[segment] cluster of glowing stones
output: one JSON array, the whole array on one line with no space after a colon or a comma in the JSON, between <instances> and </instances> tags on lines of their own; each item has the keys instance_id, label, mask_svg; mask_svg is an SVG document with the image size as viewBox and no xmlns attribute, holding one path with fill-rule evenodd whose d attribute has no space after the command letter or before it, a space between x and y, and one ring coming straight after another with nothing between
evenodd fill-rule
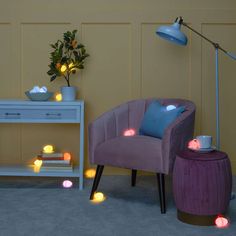
<instances>
[{"instance_id":1,"label":"cluster of glowing stones","mask_svg":"<svg viewBox=\"0 0 236 236\"><path fill-rule=\"evenodd\" d=\"M106 199L103 193L101 192L98 192L94 193L94 194L92 202L95 203L101 203L102 202Z\"/></svg>"},{"instance_id":2,"label":"cluster of glowing stones","mask_svg":"<svg viewBox=\"0 0 236 236\"><path fill-rule=\"evenodd\" d=\"M126 136L134 136L136 133L137 132L133 129L128 129L124 131L123 135Z\"/></svg>"},{"instance_id":3,"label":"cluster of glowing stones","mask_svg":"<svg viewBox=\"0 0 236 236\"><path fill-rule=\"evenodd\" d=\"M65 160L69 160L70 162L71 158L71 154L67 152L66 151L63 155L63 159Z\"/></svg>"},{"instance_id":4,"label":"cluster of glowing stones","mask_svg":"<svg viewBox=\"0 0 236 236\"><path fill-rule=\"evenodd\" d=\"M192 139L194 140L189 141L188 146L188 148L196 150L200 149L200 144L198 140L196 139Z\"/></svg>"},{"instance_id":5,"label":"cluster of glowing stones","mask_svg":"<svg viewBox=\"0 0 236 236\"><path fill-rule=\"evenodd\" d=\"M86 170L85 174L86 178L94 178L96 173L95 169L89 169L87 170Z\"/></svg>"},{"instance_id":6,"label":"cluster of glowing stones","mask_svg":"<svg viewBox=\"0 0 236 236\"><path fill-rule=\"evenodd\" d=\"M66 188L71 188L73 185L72 181L68 180L64 180L62 184L63 187Z\"/></svg>"},{"instance_id":7,"label":"cluster of glowing stones","mask_svg":"<svg viewBox=\"0 0 236 236\"><path fill-rule=\"evenodd\" d=\"M51 145L45 145L43 148L43 153L53 153L54 151L54 147Z\"/></svg>"},{"instance_id":8,"label":"cluster of glowing stones","mask_svg":"<svg viewBox=\"0 0 236 236\"><path fill-rule=\"evenodd\" d=\"M217 228L227 228L229 226L229 222L228 219L222 216L218 216L215 221L215 224Z\"/></svg>"},{"instance_id":9,"label":"cluster of glowing stones","mask_svg":"<svg viewBox=\"0 0 236 236\"><path fill-rule=\"evenodd\" d=\"M60 101L62 101L62 94L61 93L57 93L55 96L55 100L59 102Z\"/></svg>"}]
</instances>

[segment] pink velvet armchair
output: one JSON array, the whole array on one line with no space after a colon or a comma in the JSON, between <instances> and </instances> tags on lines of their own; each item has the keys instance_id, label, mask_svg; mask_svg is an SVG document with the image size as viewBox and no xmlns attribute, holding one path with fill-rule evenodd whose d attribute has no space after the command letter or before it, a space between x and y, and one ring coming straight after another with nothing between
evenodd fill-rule
<instances>
[{"instance_id":1,"label":"pink velvet armchair","mask_svg":"<svg viewBox=\"0 0 236 236\"><path fill-rule=\"evenodd\" d=\"M97 189L103 170L104 166L111 166L132 169L131 185L135 187L137 170L149 171L157 174L161 213L166 213L165 192L165 175L171 173L175 159L176 152L180 150L186 149L188 141L193 137L195 113L195 106L191 101L180 99L150 99L141 99L128 102L117 107L105 113L89 124L89 156L91 164L97 164L97 169L91 192L90 199L93 199L94 194ZM169 105L184 106L185 110L177 119L166 128L162 139L141 135L138 133L144 113L149 105L153 100L157 100L163 105ZM132 136L124 136L124 131L128 129L132 129L136 130L136 135Z\"/></svg>"}]
</instances>

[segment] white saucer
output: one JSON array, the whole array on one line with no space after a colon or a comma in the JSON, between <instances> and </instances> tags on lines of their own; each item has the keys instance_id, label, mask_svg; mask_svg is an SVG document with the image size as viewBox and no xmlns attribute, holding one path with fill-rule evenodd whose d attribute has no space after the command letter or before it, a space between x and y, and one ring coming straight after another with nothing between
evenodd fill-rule
<instances>
[{"instance_id":1,"label":"white saucer","mask_svg":"<svg viewBox=\"0 0 236 236\"><path fill-rule=\"evenodd\" d=\"M211 152L217 149L215 148L217 147L213 146L209 148L204 148L196 149L188 148L191 150L195 152L202 153L206 153Z\"/></svg>"}]
</instances>

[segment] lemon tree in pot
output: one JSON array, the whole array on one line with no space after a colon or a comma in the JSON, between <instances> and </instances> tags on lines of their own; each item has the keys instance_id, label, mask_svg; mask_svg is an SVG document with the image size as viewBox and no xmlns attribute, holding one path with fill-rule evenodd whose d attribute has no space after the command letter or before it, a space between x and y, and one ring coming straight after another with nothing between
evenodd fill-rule
<instances>
[{"instance_id":1,"label":"lemon tree in pot","mask_svg":"<svg viewBox=\"0 0 236 236\"><path fill-rule=\"evenodd\" d=\"M50 77L51 82L58 78L62 77L66 80L67 86L61 87L62 97L63 101L70 101L75 100L76 96L76 88L70 84L71 75L77 73L79 70L84 69L84 65L85 59L90 55L86 53L85 45L77 42L75 38L76 37L77 29L72 31L68 31L63 34L63 40L59 40L54 44L50 44L53 50L50 54L50 60L49 69L47 73Z\"/></svg>"}]
</instances>

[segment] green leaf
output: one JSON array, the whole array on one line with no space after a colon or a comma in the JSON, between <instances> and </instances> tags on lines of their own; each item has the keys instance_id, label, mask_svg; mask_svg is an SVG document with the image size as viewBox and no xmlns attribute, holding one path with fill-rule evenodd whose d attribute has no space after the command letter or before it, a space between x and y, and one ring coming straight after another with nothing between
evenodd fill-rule
<instances>
[{"instance_id":1,"label":"green leaf","mask_svg":"<svg viewBox=\"0 0 236 236\"><path fill-rule=\"evenodd\" d=\"M52 76L54 74L54 70L50 69L47 73L48 75Z\"/></svg>"},{"instance_id":2,"label":"green leaf","mask_svg":"<svg viewBox=\"0 0 236 236\"><path fill-rule=\"evenodd\" d=\"M65 64L68 60L68 59L65 55L63 58L62 56L61 63L61 64Z\"/></svg>"},{"instance_id":3,"label":"green leaf","mask_svg":"<svg viewBox=\"0 0 236 236\"><path fill-rule=\"evenodd\" d=\"M54 81L56 79L57 75L55 74L50 78L50 82Z\"/></svg>"},{"instance_id":4,"label":"green leaf","mask_svg":"<svg viewBox=\"0 0 236 236\"><path fill-rule=\"evenodd\" d=\"M84 45L82 44L78 44L77 47L77 49L84 48Z\"/></svg>"},{"instance_id":5,"label":"green leaf","mask_svg":"<svg viewBox=\"0 0 236 236\"><path fill-rule=\"evenodd\" d=\"M50 44L51 47L55 49L56 49L56 46L54 44Z\"/></svg>"}]
</instances>

